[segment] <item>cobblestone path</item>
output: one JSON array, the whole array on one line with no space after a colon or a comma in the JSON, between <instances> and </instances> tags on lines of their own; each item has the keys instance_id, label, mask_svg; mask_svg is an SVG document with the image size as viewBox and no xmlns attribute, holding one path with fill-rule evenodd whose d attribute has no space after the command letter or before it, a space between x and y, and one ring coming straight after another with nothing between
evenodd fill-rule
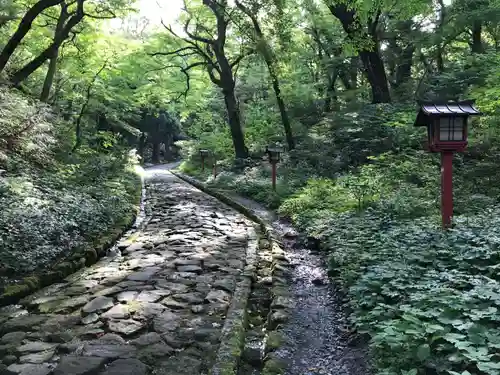
<instances>
[{"instance_id":1,"label":"cobblestone path","mask_svg":"<svg viewBox=\"0 0 500 375\"><path fill-rule=\"evenodd\" d=\"M255 237L252 223L225 205L176 178L168 172L159 170L148 181L150 196L147 203L153 212L147 226L119 243L121 253L105 257L93 266L82 270L70 276L62 283L55 284L23 300L21 304L0 309L0 375L47 375L190 375L207 374L218 349L226 312L239 276L245 267L246 251L249 239Z\"/></svg>"}]
</instances>

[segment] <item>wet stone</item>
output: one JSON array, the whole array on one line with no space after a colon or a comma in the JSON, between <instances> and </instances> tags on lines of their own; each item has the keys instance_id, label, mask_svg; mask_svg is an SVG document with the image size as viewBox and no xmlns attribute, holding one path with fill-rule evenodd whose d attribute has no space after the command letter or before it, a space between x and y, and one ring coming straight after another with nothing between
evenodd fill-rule
<instances>
[{"instance_id":1,"label":"wet stone","mask_svg":"<svg viewBox=\"0 0 500 375\"><path fill-rule=\"evenodd\" d=\"M157 343L146 347L140 350L139 355L140 359L147 363L154 364L157 362L158 358L167 357L171 356L175 350L164 343Z\"/></svg>"},{"instance_id":2,"label":"wet stone","mask_svg":"<svg viewBox=\"0 0 500 375\"><path fill-rule=\"evenodd\" d=\"M137 242L127 247L122 250L122 254L128 254L142 249L144 245L143 243L139 242Z\"/></svg>"},{"instance_id":3,"label":"wet stone","mask_svg":"<svg viewBox=\"0 0 500 375\"><path fill-rule=\"evenodd\" d=\"M170 290L171 292L175 294L180 293L184 293L188 291L189 287L186 285L178 283L174 283L165 281L161 281L157 283L157 286L163 288Z\"/></svg>"},{"instance_id":4,"label":"wet stone","mask_svg":"<svg viewBox=\"0 0 500 375\"><path fill-rule=\"evenodd\" d=\"M139 319L150 319L162 313L166 308L165 306L159 303L154 303L142 302L138 306L134 306L133 310L130 311L134 313L134 318Z\"/></svg>"},{"instance_id":5,"label":"wet stone","mask_svg":"<svg viewBox=\"0 0 500 375\"><path fill-rule=\"evenodd\" d=\"M143 291L139 293L135 299L136 301L143 302L155 302L162 298L164 296L168 296L171 292L167 290L152 290L150 291Z\"/></svg>"},{"instance_id":6,"label":"wet stone","mask_svg":"<svg viewBox=\"0 0 500 375\"><path fill-rule=\"evenodd\" d=\"M129 309L127 305L117 304L109 310L102 314L101 317L103 319L126 319L130 316Z\"/></svg>"},{"instance_id":7,"label":"wet stone","mask_svg":"<svg viewBox=\"0 0 500 375\"><path fill-rule=\"evenodd\" d=\"M92 313L82 318L81 322L85 325L93 323L99 320L99 315L96 314L96 313Z\"/></svg>"},{"instance_id":8,"label":"wet stone","mask_svg":"<svg viewBox=\"0 0 500 375\"><path fill-rule=\"evenodd\" d=\"M50 333L48 336L49 341L53 342L54 343L63 343L71 341L73 338L73 334L69 331L64 331L60 332Z\"/></svg>"},{"instance_id":9,"label":"wet stone","mask_svg":"<svg viewBox=\"0 0 500 375\"><path fill-rule=\"evenodd\" d=\"M99 369L105 364L107 358L97 357L83 357L75 356L71 355L62 357L60 362L54 371L54 375L85 375L96 374Z\"/></svg>"},{"instance_id":10,"label":"wet stone","mask_svg":"<svg viewBox=\"0 0 500 375\"><path fill-rule=\"evenodd\" d=\"M120 302L129 302L135 300L135 299L139 293L136 291L126 291L119 293L116 297L116 299Z\"/></svg>"},{"instance_id":11,"label":"wet stone","mask_svg":"<svg viewBox=\"0 0 500 375\"><path fill-rule=\"evenodd\" d=\"M29 342L21 346L17 347L17 352L22 353L26 353L39 352L53 349L57 347L57 344L52 343L48 343L40 341L32 341L34 342Z\"/></svg>"},{"instance_id":12,"label":"wet stone","mask_svg":"<svg viewBox=\"0 0 500 375\"><path fill-rule=\"evenodd\" d=\"M6 334L1 337L0 342L0 343L4 344L21 342L27 335L25 332L17 331L13 332L11 332Z\"/></svg>"},{"instance_id":13,"label":"wet stone","mask_svg":"<svg viewBox=\"0 0 500 375\"><path fill-rule=\"evenodd\" d=\"M143 363L137 359L118 359L110 364L101 374L104 375L147 375L147 366Z\"/></svg>"},{"instance_id":14,"label":"wet stone","mask_svg":"<svg viewBox=\"0 0 500 375\"><path fill-rule=\"evenodd\" d=\"M204 300L199 294L193 293L187 293L183 294L176 294L172 296L173 299L177 301L184 302L193 305L197 304L201 304L205 301Z\"/></svg>"},{"instance_id":15,"label":"wet stone","mask_svg":"<svg viewBox=\"0 0 500 375\"><path fill-rule=\"evenodd\" d=\"M123 290L122 288L117 286L113 286L113 287L106 288L99 291L94 294L96 296L110 296L118 293L122 291Z\"/></svg>"},{"instance_id":16,"label":"wet stone","mask_svg":"<svg viewBox=\"0 0 500 375\"><path fill-rule=\"evenodd\" d=\"M5 370L8 375L14 374L21 375L47 375L51 373L52 369L49 364L12 364Z\"/></svg>"},{"instance_id":17,"label":"wet stone","mask_svg":"<svg viewBox=\"0 0 500 375\"><path fill-rule=\"evenodd\" d=\"M235 287L235 279L231 277L232 278L227 277L229 278L220 279L215 281L213 285L214 289L218 289L231 293L234 291Z\"/></svg>"},{"instance_id":18,"label":"wet stone","mask_svg":"<svg viewBox=\"0 0 500 375\"><path fill-rule=\"evenodd\" d=\"M18 360L18 358L14 355L7 355L2 359L2 363L6 365L9 365L17 362ZM1 370L0 372L1 374Z\"/></svg>"},{"instance_id":19,"label":"wet stone","mask_svg":"<svg viewBox=\"0 0 500 375\"><path fill-rule=\"evenodd\" d=\"M135 333L144 328L145 324L131 319L126 320L115 320L117 321L111 320L108 324L109 330L126 335L130 335Z\"/></svg>"},{"instance_id":20,"label":"wet stone","mask_svg":"<svg viewBox=\"0 0 500 375\"><path fill-rule=\"evenodd\" d=\"M54 349L49 351L47 351L36 353L35 353L24 355L19 358L19 362L22 363L27 363L40 364L48 361L52 358L55 353Z\"/></svg>"},{"instance_id":21,"label":"wet stone","mask_svg":"<svg viewBox=\"0 0 500 375\"><path fill-rule=\"evenodd\" d=\"M156 375L188 375L199 374L201 367L201 361L193 357L185 355L184 353L180 353L175 357L168 360L164 362L160 362L157 366L158 370Z\"/></svg>"},{"instance_id":22,"label":"wet stone","mask_svg":"<svg viewBox=\"0 0 500 375\"><path fill-rule=\"evenodd\" d=\"M180 323L180 317L177 315L169 311L164 311L163 313L155 317L153 321L153 327L155 331L159 333L163 333L173 331L179 327Z\"/></svg>"},{"instance_id":23,"label":"wet stone","mask_svg":"<svg viewBox=\"0 0 500 375\"><path fill-rule=\"evenodd\" d=\"M82 354L83 356L96 357L107 358L111 359L126 358L130 358L134 356L136 352L135 346L124 344L117 344L103 343L98 341L84 343Z\"/></svg>"},{"instance_id":24,"label":"wet stone","mask_svg":"<svg viewBox=\"0 0 500 375\"><path fill-rule=\"evenodd\" d=\"M161 303L170 308L176 310L180 310L188 308L189 304L185 302L179 301L176 300L171 297L167 297L169 298L163 299Z\"/></svg>"},{"instance_id":25,"label":"wet stone","mask_svg":"<svg viewBox=\"0 0 500 375\"><path fill-rule=\"evenodd\" d=\"M230 299L231 295L226 292L222 290L213 290L209 292L205 298L205 301L212 303L228 303Z\"/></svg>"},{"instance_id":26,"label":"wet stone","mask_svg":"<svg viewBox=\"0 0 500 375\"><path fill-rule=\"evenodd\" d=\"M39 325L47 320L47 317L42 315L25 315L12 319L11 319L4 323L0 327L0 331L5 333L15 331L28 331Z\"/></svg>"},{"instance_id":27,"label":"wet stone","mask_svg":"<svg viewBox=\"0 0 500 375\"><path fill-rule=\"evenodd\" d=\"M131 344L138 346L146 346L159 343L162 342L161 336L158 333L154 332L150 332L140 336L136 339L130 341Z\"/></svg>"},{"instance_id":28,"label":"wet stone","mask_svg":"<svg viewBox=\"0 0 500 375\"><path fill-rule=\"evenodd\" d=\"M113 305L113 301L111 298L103 296L99 296L94 299L88 303L82 308L82 312L86 314L89 314L94 312L101 311L111 308Z\"/></svg>"},{"instance_id":29,"label":"wet stone","mask_svg":"<svg viewBox=\"0 0 500 375\"><path fill-rule=\"evenodd\" d=\"M122 337L117 334L111 333L107 333L98 339L98 342L105 343L120 344L124 344L127 342Z\"/></svg>"},{"instance_id":30,"label":"wet stone","mask_svg":"<svg viewBox=\"0 0 500 375\"><path fill-rule=\"evenodd\" d=\"M147 281L151 279L158 270L158 269L154 270L147 270L133 273L128 276L127 279L133 281Z\"/></svg>"}]
</instances>

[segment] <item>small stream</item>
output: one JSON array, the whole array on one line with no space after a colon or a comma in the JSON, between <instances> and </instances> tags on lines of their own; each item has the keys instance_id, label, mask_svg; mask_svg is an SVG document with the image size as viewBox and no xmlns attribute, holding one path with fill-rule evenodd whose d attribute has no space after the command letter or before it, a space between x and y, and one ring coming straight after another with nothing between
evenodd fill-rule
<instances>
[{"instance_id":1,"label":"small stream","mask_svg":"<svg viewBox=\"0 0 500 375\"><path fill-rule=\"evenodd\" d=\"M275 355L287 363L287 370L284 375L366 375L370 373L367 347L363 344L352 345L356 340L349 334L347 317L342 300L343 296L335 286L331 284L326 271L327 267L322 255L303 247L295 230L290 223L279 219L275 214L256 202L248 199L232 195L233 199L251 209L258 215L272 223L273 228L282 236L284 249L291 262L293 268L289 291L296 304L287 321L280 330L285 339L286 344L279 348Z\"/></svg>"}]
</instances>

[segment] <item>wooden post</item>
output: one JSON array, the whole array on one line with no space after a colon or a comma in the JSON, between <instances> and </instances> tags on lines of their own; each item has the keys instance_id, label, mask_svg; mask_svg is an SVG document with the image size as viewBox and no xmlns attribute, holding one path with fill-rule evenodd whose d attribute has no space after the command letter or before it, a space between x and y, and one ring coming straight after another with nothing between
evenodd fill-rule
<instances>
[{"instance_id":1,"label":"wooden post","mask_svg":"<svg viewBox=\"0 0 500 375\"><path fill-rule=\"evenodd\" d=\"M217 162L217 158L216 160L214 156L213 171L213 176L214 180L216 179L217 175L217 168L216 170Z\"/></svg>"},{"instance_id":2,"label":"wooden post","mask_svg":"<svg viewBox=\"0 0 500 375\"><path fill-rule=\"evenodd\" d=\"M272 166L272 187L275 192L276 188L276 161L273 161L271 162Z\"/></svg>"},{"instance_id":3,"label":"wooden post","mask_svg":"<svg viewBox=\"0 0 500 375\"><path fill-rule=\"evenodd\" d=\"M202 172L204 171L205 167L205 159L204 155L201 156L202 162Z\"/></svg>"},{"instance_id":4,"label":"wooden post","mask_svg":"<svg viewBox=\"0 0 500 375\"><path fill-rule=\"evenodd\" d=\"M450 228L452 224L453 210L453 197L452 174L452 169L453 151L442 151L441 156L441 201L442 221L443 229Z\"/></svg>"}]
</instances>

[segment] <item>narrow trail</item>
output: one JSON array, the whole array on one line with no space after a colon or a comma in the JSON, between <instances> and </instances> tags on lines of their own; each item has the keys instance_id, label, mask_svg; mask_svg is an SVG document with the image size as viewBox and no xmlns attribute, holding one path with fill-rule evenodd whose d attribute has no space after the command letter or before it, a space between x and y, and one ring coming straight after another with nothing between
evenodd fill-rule
<instances>
[{"instance_id":1,"label":"narrow trail","mask_svg":"<svg viewBox=\"0 0 500 375\"><path fill-rule=\"evenodd\" d=\"M254 229L251 222L227 206L182 181L166 170L176 164L147 168L148 207L151 214L140 228L118 243L114 251L94 265L67 277L64 282L52 285L22 300L20 304L0 309L0 375L196 375L207 374L215 357L226 315L238 277L243 272L247 245Z\"/></svg>"},{"instance_id":2,"label":"narrow trail","mask_svg":"<svg viewBox=\"0 0 500 375\"><path fill-rule=\"evenodd\" d=\"M297 239L297 233L290 224L279 219L275 214L256 202L242 197L231 194L231 198L254 211L258 215L270 223L283 239L283 246L287 256L291 261L293 268L289 282L289 292L294 305L287 322L282 325L280 332L284 335L286 344L279 348L275 354L287 364L285 375L366 375L370 374L367 349L363 346L349 345L352 341L347 329L347 317L343 307L342 297L338 290L329 281L326 271L326 265L324 259L318 254L301 246Z\"/></svg>"}]
</instances>

